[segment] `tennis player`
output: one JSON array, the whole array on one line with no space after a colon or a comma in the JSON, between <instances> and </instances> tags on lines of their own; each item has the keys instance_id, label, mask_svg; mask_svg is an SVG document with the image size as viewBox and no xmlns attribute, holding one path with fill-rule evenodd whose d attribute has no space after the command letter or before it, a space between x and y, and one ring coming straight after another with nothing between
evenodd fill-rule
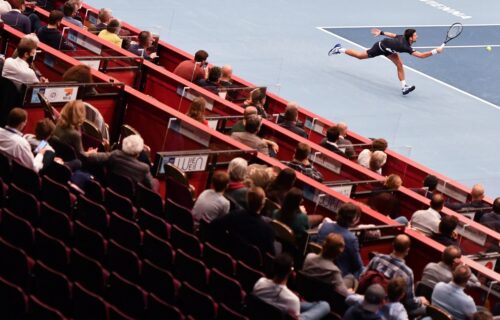
<instances>
[{"instance_id":1,"label":"tennis player","mask_svg":"<svg viewBox=\"0 0 500 320\"><path fill-rule=\"evenodd\" d=\"M426 52L419 52L412 48L412 45L416 42L418 37L415 29L409 29L405 30L404 35L399 35L374 28L370 32L375 36L385 36L386 38L376 43L369 49L365 51L359 51L343 48L341 44L337 44L330 50L328 54L331 55L344 53L350 56L360 59L365 59L383 55L392 61L397 66L398 77L401 82L402 90L402 94L406 95L416 89L415 86L406 85L405 74L402 61L400 58L398 53L407 53L419 58L427 58L442 52L444 48L440 47Z\"/></svg>"}]
</instances>

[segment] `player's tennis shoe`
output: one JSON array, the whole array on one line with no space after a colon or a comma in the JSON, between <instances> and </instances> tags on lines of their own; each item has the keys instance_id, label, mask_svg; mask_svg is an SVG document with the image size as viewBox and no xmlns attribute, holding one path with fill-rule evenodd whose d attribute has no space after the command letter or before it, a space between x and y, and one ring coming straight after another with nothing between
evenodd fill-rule
<instances>
[{"instance_id":1,"label":"player's tennis shoe","mask_svg":"<svg viewBox=\"0 0 500 320\"><path fill-rule=\"evenodd\" d=\"M402 89L402 94L405 95L406 95L415 90L415 86L411 86L405 85Z\"/></svg>"},{"instance_id":2,"label":"player's tennis shoe","mask_svg":"<svg viewBox=\"0 0 500 320\"><path fill-rule=\"evenodd\" d=\"M328 53L329 56L337 54L340 54L340 50L342 47L340 43L336 44L335 45Z\"/></svg>"}]
</instances>

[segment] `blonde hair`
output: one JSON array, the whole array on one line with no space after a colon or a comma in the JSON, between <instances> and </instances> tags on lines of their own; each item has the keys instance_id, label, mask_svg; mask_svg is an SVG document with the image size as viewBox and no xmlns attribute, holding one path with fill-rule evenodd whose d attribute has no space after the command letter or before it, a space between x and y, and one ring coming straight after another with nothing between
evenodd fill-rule
<instances>
[{"instance_id":1,"label":"blonde hair","mask_svg":"<svg viewBox=\"0 0 500 320\"><path fill-rule=\"evenodd\" d=\"M85 119L86 115L85 105L82 100L75 100L67 103L63 108L60 114L60 117L57 124L58 126L66 128L72 128L76 129L80 127L83 123Z\"/></svg>"},{"instance_id":2,"label":"blonde hair","mask_svg":"<svg viewBox=\"0 0 500 320\"><path fill-rule=\"evenodd\" d=\"M205 110L206 100L202 97L196 97L192 102L187 112L187 115L192 118L202 123L205 119L205 114L204 116Z\"/></svg>"}]
</instances>

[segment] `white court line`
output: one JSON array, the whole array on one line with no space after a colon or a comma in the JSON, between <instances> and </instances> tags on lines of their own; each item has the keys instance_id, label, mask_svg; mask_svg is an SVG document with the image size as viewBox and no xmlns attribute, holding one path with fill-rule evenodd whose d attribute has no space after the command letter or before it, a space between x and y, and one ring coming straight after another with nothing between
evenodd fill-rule
<instances>
[{"instance_id":1,"label":"white court line","mask_svg":"<svg viewBox=\"0 0 500 320\"><path fill-rule=\"evenodd\" d=\"M419 27L448 27L452 24L440 25L414 25L409 24L405 25L388 25L372 26L374 25L366 26L359 25L357 26L328 26L316 27L324 29L328 28L337 28L341 29L348 28L375 28L373 27L382 28L398 28ZM464 28L469 26L473 27L480 26L500 26L500 24L463 24Z\"/></svg>"},{"instance_id":2,"label":"white court line","mask_svg":"<svg viewBox=\"0 0 500 320\"><path fill-rule=\"evenodd\" d=\"M408 66L404 65L404 69L405 68L416 73L436 82L447 87L465 95L476 100L496 109L500 111L500 106L494 104L481 98L474 95L458 88L445 82L431 76L413 68ZM332 32L326 30L321 27L316 28L328 34L336 37L343 41L347 42L364 50L368 49L357 43L347 39ZM387 57L383 57L389 61L390 61ZM368 28L370 27L372 26L368 26Z\"/></svg>"}]
</instances>

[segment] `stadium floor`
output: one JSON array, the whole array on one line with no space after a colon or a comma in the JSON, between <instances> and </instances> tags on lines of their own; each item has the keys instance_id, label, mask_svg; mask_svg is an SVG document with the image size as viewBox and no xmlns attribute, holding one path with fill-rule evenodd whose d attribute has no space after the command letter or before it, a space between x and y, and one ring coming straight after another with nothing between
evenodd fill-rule
<instances>
[{"instance_id":1,"label":"stadium floor","mask_svg":"<svg viewBox=\"0 0 500 320\"><path fill-rule=\"evenodd\" d=\"M441 1L419 0L374 2L367 0L341 2L321 0L308 2L295 0L255 1L223 0L208 3L200 0L187 1L151 0L144 4L138 1L106 0L87 0L93 7L111 7L115 16L138 27L160 33L163 40L191 53L202 48L210 53L209 61L215 65L233 64L235 74L258 85L267 85L270 90L289 100L294 100L318 114L335 121L347 122L351 130L369 137L385 137L393 150L408 156L418 162L468 186L478 182L484 183L487 195L495 197L500 195L500 148L495 147L500 139L500 91L498 86L500 75L500 44L498 13L500 2L492 0L477 2L457 0L450 4ZM420 39L414 47L438 46L445 36L446 26L460 21L465 27L462 37L449 43L450 47L441 55L422 60L403 54L402 58L406 65L408 83L416 85L417 89L407 97L402 97L395 68L388 59L379 58L361 61L345 56L328 57L326 53L336 41L353 48L368 47L375 41L370 34L370 28L384 26L384 30L397 32L407 27L416 27ZM445 4L460 12L453 15ZM491 52L484 50L486 45L494 46Z\"/></svg>"}]
</instances>

